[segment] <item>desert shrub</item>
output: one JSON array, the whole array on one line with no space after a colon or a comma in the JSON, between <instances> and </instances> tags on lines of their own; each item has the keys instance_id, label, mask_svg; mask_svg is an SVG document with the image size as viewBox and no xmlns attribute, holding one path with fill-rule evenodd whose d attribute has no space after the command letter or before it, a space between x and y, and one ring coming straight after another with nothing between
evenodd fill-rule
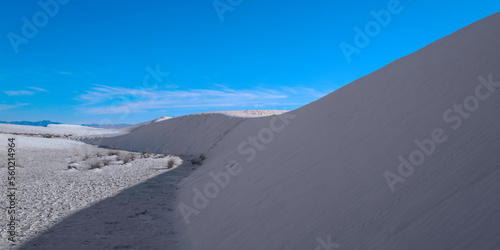
<instances>
[{"instance_id":1,"label":"desert shrub","mask_svg":"<svg viewBox=\"0 0 500 250\"><path fill-rule=\"evenodd\" d=\"M201 161L197 158L192 158L189 160L192 165L202 165L202 161Z\"/></svg>"},{"instance_id":2,"label":"desert shrub","mask_svg":"<svg viewBox=\"0 0 500 250\"><path fill-rule=\"evenodd\" d=\"M83 156L82 160L84 160L84 161L89 159L90 158L90 154L88 153L87 153Z\"/></svg>"},{"instance_id":3,"label":"desert shrub","mask_svg":"<svg viewBox=\"0 0 500 250\"><path fill-rule=\"evenodd\" d=\"M164 156L166 157L170 155L171 155L169 151L167 150L166 149L163 153Z\"/></svg>"},{"instance_id":4,"label":"desert shrub","mask_svg":"<svg viewBox=\"0 0 500 250\"><path fill-rule=\"evenodd\" d=\"M149 150L141 153L143 158L148 158L152 156L152 152Z\"/></svg>"},{"instance_id":5,"label":"desert shrub","mask_svg":"<svg viewBox=\"0 0 500 250\"><path fill-rule=\"evenodd\" d=\"M111 156L115 155L118 156L120 155L119 151L113 150L112 150L108 152L108 155Z\"/></svg>"},{"instance_id":6,"label":"desert shrub","mask_svg":"<svg viewBox=\"0 0 500 250\"><path fill-rule=\"evenodd\" d=\"M107 159L103 159L102 162L104 166L109 166L112 161L113 160Z\"/></svg>"},{"instance_id":7,"label":"desert shrub","mask_svg":"<svg viewBox=\"0 0 500 250\"><path fill-rule=\"evenodd\" d=\"M99 157L99 158L104 156L104 154L100 152L96 153L96 156Z\"/></svg>"},{"instance_id":8,"label":"desert shrub","mask_svg":"<svg viewBox=\"0 0 500 250\"><path fill-rule=\"evenodd\" d=\"M130 163L131 162L135 160L135 156L132 154L128 154L124 156L123 156L121 160L125 163L124 164Z\"/></svg>"},{"instance_id":9,"label":"desert shrub","mask_svg":"<svg viewBox=\"0 0 500 250\"><path fill-rule=\"evenodd\" d=\"M175 164L175 160L173 159L169 159L167 163L167 169L169 169L173 168Z\"/></svg>"},{"instance_id":10,"label":"desert shrub","mask_svg":"<svg viewBox=\"0 0 500 250\"><path fill-rule=\"evenodd\" d=\"M206 158L207 157L203 154L200 155L196 157L192 157L192 158L188 160L190 161L192 165L202 165L203 162Z\"/></svg>"},{"instance_id":11,"label":"desert shrub","mask_svg":"<svg viewBox=\"0 0 500 250\"><path fill-rule=\"evenodd\" d=\"M93 169L99 169L104 167L104 163L101 161L95 161L90 163L90 168Z\"/></svg>"},{"instance_id":12,"label":"desert shrub","mask_svg":"<svg viewBox=\"0 0 500 250\"><path fill-rule=\"evenodd\" d=\"M69 161L67 168L69 169L67 170L73 169L77 169L78 163L74 161L70 162Z\"/></svg>"}]
</instances>

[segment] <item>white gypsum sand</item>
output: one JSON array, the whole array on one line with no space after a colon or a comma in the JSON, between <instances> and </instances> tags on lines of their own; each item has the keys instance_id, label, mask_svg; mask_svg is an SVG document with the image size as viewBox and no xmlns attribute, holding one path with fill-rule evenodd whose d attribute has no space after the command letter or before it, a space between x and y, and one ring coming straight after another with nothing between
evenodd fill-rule
<instances>
[{"instance_id":1,"label":"white gypsum sand","mask_svg":"<svg viewBox=\"0 0 500 250\"><path fill-rule=\"evenodd\" d=\"M176 211L178 229L181 233L180 249L314 249L321 242L343 249L496 249L500 244L500 183L500 143L499 106L500 56L500 14L497 13L456 32L386 66L306 106L279 116L249 119L206 114L176 118L142 127L127 135L106 139L101 143L129 149L148 148L159 151L168 147L191 154L206 153L207 158L203 166L181 181ZM407 157L418 148L414 141L431 138L437 128L448 140L436 145L432 155L427 155L424 162L413 169L401 170L399 156ZM471 110L480 85L481 102L464 116L454 112L456 104ZM390 170L405 181L395 183L395 191L391 190L384 174Z\"/></svg>"},{"instance_id":2,"label":"white gypsum sand","mask_svg":"<svg viewBox=\"0 0 500 250\"><path fill-rule=\"evenodd\" d=\"M16 238L22 243L34 240L23 248L32 249L64 249L73 248L112 249L113 247L130 246L132 250L138 242L162 235L161 239L150 241L159 246L174 244L170 213L173 208L173 195L175 184L181 178L179 174L147 186L138 185L155 177L166 172L176 171L176 167L183 162L180 158L173 156L152 155L147 158L141 153L108 150L66 139L51 139L0 134L0 150L6 153L7 138L15 137L17 162L16 175L18 190L16 194L18 205L16 211L18 220L17 231L20 235ZM62 238L45 230L55 226L64 219L82 216L86 218L76 220L74 225L66 229L76 236L83 239L78 241L66 236ZM1 189L7 191L7 167L1 166ZM155 228L148 233L132 233L131 226L137 230L150 230L149 226ZM8 241L2 237L0 249L8 249ZM91 164L106 162L109 166L95 164L100 168L91 169ZM0 227L1 236L7 235L6 227ZM7 221L7 213L1 213L0 220ZM44 232L47 238L32 239ZM167 169L169 160L175 163L172 169ZM0 158L2 163L6 163L6 157L4 153ZM153 197L154 206L145 201ZM132 154L136 159L131 159Z\"/></svg>"},{"instance_id":3,"label":"white gypsum sand","mask_svg":"<svg viewBox=\"0 0 500 250\"><path fill-rule=\"evenodd\" d=\"M150 125L170 119L172 117L161 117L154 120L120 129L105 129L63 124L46 126L48 127L0 124L0 138L7 143L7 138L16 137L18 165L15 177L21 180L18 184L23 186L17 194L20 200L18 212L20 220L17 230L21 233L17 239L22 243L30 242L22 248L45 248L49 247L53 249L70 247L127 248L149 245L156 248L166 246L171 247L175 245L172 217L164 214L173 212L172 198L176 185L191 169L189 165L184 169L166 169L172 158L175 167L181 164L182 160L175 156L162 157L161 155L148 153L149 148L137 153L104 149L75 141L63 139L54 139L61 137L79 140L92 139L99 142L101 137L122 135L146 125ZM154 224L166 224L158 227L153 240L149 238L148 243L137 244L142 240L146 240L144 234L130 235L132 222L127 221L129 217L120 216L104 219L98 216L87 213L85 219L92 222L77 222L75 234L88 239L77 242L66 236L63 241L45 240L57 237L45 229L52 227L57 227L62 219L79 218L79 214L102 203L106 203L110 200L118 200L122 206L105 205L96 212L106 209L112 214L118 214L112 211L118 209L126 211L130 218L139 218L139 227L150 226ZM148 197L137 198L133 196L136 192L159 193ZM265 111L257 112L246 111L245 114L254 116L258 113L262 115L269 113ZM161 178L151 178L168 171L174 173ZM103 236L105 229L108 233L114 231L125 231L118 234ZM0 247L8 247L7 240L0 242ZM117 151L121 156L107 155ZM132 194L125 191L127 188L135 190ZM89 232L88 228L103 227ZM7 228L3 227L0 232L4 235ZM197 161L203 161L196 157L188 157ZM149 202L161 205L152 207ZM132 154L136 160L129 160ZM131 204L135 199L138 204ZM6 188L7 182L1 184ZM45 237L35 237L40 234ZM88 231L81 232L84 228ZM5 144L2 148L6 150ZM122 161L133 161L127 163Z\"/></svg>"},{"instance_id":4,"label":"white gypsum sand","mask_svg":"<svg viewBox=\"0 0 500 250\"><path fill-rule=\"evenodd\" d=\"M127 150L138 151L149 150L153 152L160 153L166 150L175 154L184 155L199 155L210 150L225 136L229 133L243 121L251 118L269 116L275 114L282 114L287 111L275 110L244 110L240 111L222 111L206 112L172 118L146 123L142 123L142 126L134 128L133 133L129 133L118 136L108 136L105 138L87 138L82 140L87 142L106 146L112 148L118 148Z\"/></svg>"},{"instance_id":5,"label":"white gypsum sand","mask_svg":"<svg viewBox=\"0 0 500 250\"><path fill-rule=\"evenodd\" d=\"M121 132L121 129L105 129L88 127L84 126L63 124L50 124L46 127L38 126L16 125L12 124L0 124L0 133L5 133L36 136L51 135L54 137L63 137L82 136L86 136L108 134L112 134Z\"/></svg>"},{"instance_id":6,"label":"white gypsum sand","mask_svg":"<svg viewBox=\"0 0 500 250\"><path fill-rule=\"evenodd\" d=\"M248 119L217 114L204 114L179 117L143 126L128 134L100 140L99 144L130 150L150 150L157 152L167 149L179 154L207 154L204 164L179 183L174 210L177 216L172 224L174 241L163 244L161 240L169 239L163 224L146 224L142 227L128 227L120 232L113 225L120 225L120 220L106 220L115 213L121 213L118 197L135 197L129 192L123 192L65 219L25 244L31 247L57 249L98 248L111 237L125 233L129 242L114 248L211 249L313 249L325 242L330 248L349 249L497 249L500 244L500 170L500 123L498 115L500 111L500 45L500 12L456 32L386 66L302 108L277 116ZM399 156L407 158L420 147L414 141L434 138L436 128L443 131L438 138L446 136L418 166L401 171ZM107 231L91 234L77 229L86 225L102 225L100 221L107 221ZM140 184L138 188L159 185L170 175L159 175ZM395 183L395 190L391 189L385 175L390 170L405 181ZM139 201L154 209L161 198L148 196ZM457 114L456 104L471 110ZM132 238L134 234L151 235L145 241L140 237ZM148 213L138 209L135 216L140 217ZM69 229L78 230L74 235Z\"/></svg>"},{"instance_id":7,"label":"white gypsum sand","mask_svg":"<svg viewBox=\"0 0 500 250\"><path fill-rule=\"evenodd\" d=\"M232 111L222 111L202 112L193 114L193 115L204 114L221 114L229 116L240 117L250 118L255 117L262 117L276 115L282 114L288 112L287 110L236 110Z\"/></svg>"},{"instance_id":8,"label":"white gypsum sand","mask_svg":"<svg viewBox=\"0 0 500 250\"><path fill-rule=\"evenodd\" d=\"M315 249L320 243L328 241L331 248L340 244L339 249L497 249L500 244L500 153L500 45L500 12L462 29L384 67L350 84L315 102L281 116L287 118L288 124L273 117L250 119L240 123L208 152L205 165L181 182L177 211L184 238L182 249ZM400 167L399 154L407 158L417 147L414 141L428 139L436 128L442 129L448 140L437 145L433 153L411 171ZM396 183L393 193L384 175L388 170L399 175L405 181ZM463 116L452 111L457 104L470 110ZM228 165L236 168L230 176ZM474 100L482 99L476 108Z\"/></svg>"}]
</instances>

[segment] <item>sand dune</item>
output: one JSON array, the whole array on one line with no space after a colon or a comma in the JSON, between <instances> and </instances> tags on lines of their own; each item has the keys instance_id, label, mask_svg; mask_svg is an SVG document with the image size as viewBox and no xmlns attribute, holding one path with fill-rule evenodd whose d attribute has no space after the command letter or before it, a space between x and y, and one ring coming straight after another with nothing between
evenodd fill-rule
<instances>
[{"instance_id":1,"label":"sand dune","mask_svg":"<svg viewBox=\"0 0 500 250\"><path fill-rule=\"evenodd\" d=\"M110 151L72 140L56 138L42 138L22 136L15 136L0 134L0 140L5 141L9 138L15 137L17 159L15 173L17 202L14 206L17 220L17 246L11 246L7 238L0 238L0 249L112 249L117 246L133 246L136 242L147 241L155 247L165 245L173 246L172 234L172 217L165 214L175 206L171 201L175 190L174 185L191 169L176 169L183 161L175 156L146 157L138 154L127 163L122 162L125 156L133 153L114 151L119 155L108 155ZM7 164L0 164L0 178L7 180ZM89 163L109 161L108 166L90 169ZM8 222L9 215L5 212L0 214L0 220ZM0 227L0 235L8 236L7 227ZM8 190L9 182L5 181L0 184L1 189ZM171 158L175 163L173 168L167 169L167 163ZM173 173L164 178L154 178L168 171ZM2 144L0 149L6 153L8 145ZM0 156L1 162L6 162L7 154ZM70 219L72 223L59 223ZM156 235L164 235L160 239L155 239ZM151 224L157 225L151 230Z\"/></svg>"},{"instance_id":2,"label":"sand dune","mask_svg":"<svg viewBox=\"0 0 500 250\"><path fill-rule=\"evenodd\" d=\"M498 114L500 110L500 46L500 14L496 14L463 29L348 85L313 103L289 113L289 124L276 122L274 117L244 120L209 151L205 165L182 181L179 197L184 213L178 208L179 227L183 229L184 249L314 249L323 242L342 249L497 249L500 244L500 202L498 198L500 173L500 122ZM398 171L399 155L407 159L418 147L414 140L423 141L434 136L436 128L442 130L439 139L447 138L444 142L436 143L434 151L421 162L413 155L419 166ZM384 176L388 171L397 175L405 181L395 183L393 193ZM471 108L464 117L453 110L455 104ZM284 125L283 131L275 132L272 127L273 118L277 126ZM217 174L221 175L218 190L212 185ZM235 167L235 175L227 175L227 164ZM249 138L260 136L255 147ZM201 197L195 190L208 193ZM189 214L189 225L183 219ZM229 181L220 181L229 176Z\"/></svg>"},{"instance_id":3,"label":"sand dune","mask_svg":"<svg viewBox=\"0 0 500 250\"><path fill-rule=\"evenodd\" d=\"M193 155L198 155L207 152L212 148L226 135L240 123L249 118L268 116L275 114L281 114L287 111L273 110L243 110L241 111L222 111L206 112L173 118L155 120L151 122L139 124L141 126L135 126L126 132L133 131L133 133L123 135L118 137L114 137L85 140L84 141L98 144L110 147L136 151L150 151L158 153L162 153L166 150L174 154Z\"/></svg>"},{"instance_id":4,"label":"sand dune","mask_svg":"<svg viewBox=\"0 0 500 250\"><path fill-rule=\"evenodd\" d=\"M103 146L114 148L124 149L132 151L149 151L157 153L161 153L166 150L174 154L193 155L200 154L208 151L212 148L228 133L246 118L231 117L219 114L202 114L200 115L194 115L178 117L136 128L133 132L119 136L84 140L91 143L98 143Z\"/></svg>"},{"instance_id":5,"label":"sand dune","mask_svg":"<svg viewBox=\"0 0 500 250\"><path fill-rule=\"evenodd\" d=\"M94 135L111 134L121 132L120 130L110 129L104 129L88 127L76 125L62 124L50 124L46 127L34 126L19 125L7 124L0 124L0 131L3 133L17 134L34 135L52 135L64 137L92 136Z\"/></svg>"},{"instance_id":6,"label":"sand dune","mask_svg":"<svg viewBox=\"0 0 500 250\"><path fill-rule=\"evenodd\" d=\"M289 111L285 110L236 110L234 111L221 111L203 112L194 114L194 115L203 114L223 114L228 116L241 117L251 118L254 117L262 117L282 114Z\"/></svg>"},{"instance_id":7,"label":"sand dune","mask_svg":"<svg viewBox=\"0 0 500 250\"><path fill-rule=\"evenodd\" d=\"M175 238L178 249L495 249L500 245L500 183L500 118L500 32L500 12L456 32L430 45L348 85L313 103L283 114L251 119L217 114L203 114L178 117L140 127L128 134L100 140L100 144L128 150L160 152L165 149L177 154L207 154L204 164L179 183L176 204Z\"/></svg>"}]
</instances>

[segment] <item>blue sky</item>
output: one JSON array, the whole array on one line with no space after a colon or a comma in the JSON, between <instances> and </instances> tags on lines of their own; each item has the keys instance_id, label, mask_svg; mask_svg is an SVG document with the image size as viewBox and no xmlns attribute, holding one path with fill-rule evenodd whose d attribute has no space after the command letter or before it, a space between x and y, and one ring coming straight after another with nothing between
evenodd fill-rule
<instances>
[{"instance_id":1,"label":"blue sky","mask_svg":"<svg viewBox=\"0 0 500 250\"><path fill-rule=\"evenodd\" d=\"M469 24L499 11L500 1L495 0L435 1L417 0L385 1L285 1L237 0L175 1L159 0L143 1L111 0L107 1L55 0L27 1L3 0L0 9L0 70L0 120L49 120L75 124L88 123L137 123L163 116L178 116L190 113L217 110L262 109L295 109L319 98L381 67ZM361 48L355 44L356 27L372 34ZM347 57L340 47L342 43L350 45L357 51ZM381 17L380 22L372 15L372 11Z\"/></svg>"}]
</instances>

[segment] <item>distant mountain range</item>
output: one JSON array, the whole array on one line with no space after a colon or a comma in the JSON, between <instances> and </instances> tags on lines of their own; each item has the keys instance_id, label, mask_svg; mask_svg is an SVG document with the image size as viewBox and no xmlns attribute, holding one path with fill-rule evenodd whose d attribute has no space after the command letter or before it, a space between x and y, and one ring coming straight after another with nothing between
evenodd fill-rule
<instances>
[{"instance_id":1,"label":"distant mountain range","mask_svg":"<svg viewBox=\"0 0 500 250\"><path fill-rule=\"evenodd\" d=\"M63 123L48 121L50 120L45 120L41 121L34 122L28 121L13 121L9 122L5 121L0 121L0 124L8 124L21 125L34 126L38 126L45 127L50 124L61 124ZM115 129L131 126L133 124L81 124L81 126L84 126L96 128Z\"/></svg>"},{"instance_id":2,"label":"distant mountain range","mask_svg":"<svg viewBox=\"0 0 500 250\"><path fill-rule=\"evenodd\" d=\"M117 129L130 126L133 124L80 124L83 126L98 128L111 129Z\"/></svg>"},{"instance_id":3,"label":"distant mountain range","mask_svg":"<svg viewBox=\"0 0 500 250\"><path fill-rule=\"evenodd\" d=\"M44 120L42 121L33 122L27 121L11 121L13 122L0 121L1 124L7 124L22 125L37 126L41 126L45 127L49 124L62 124L58 122L47 121L49 120Z\"/></svg>"}]
</instances>

